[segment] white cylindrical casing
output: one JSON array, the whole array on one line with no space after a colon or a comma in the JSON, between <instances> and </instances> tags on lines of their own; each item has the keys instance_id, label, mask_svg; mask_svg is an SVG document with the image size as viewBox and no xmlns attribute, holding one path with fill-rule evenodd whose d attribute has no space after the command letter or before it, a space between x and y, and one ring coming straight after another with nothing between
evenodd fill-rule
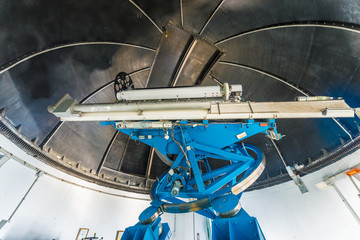
<instances>
[{"instance_id":1,"label":"white cylindrical casing","mask_svg":"<svg viewBox=\"0 0 360 240\"><path fill-rule=\"evenodd\" d=\"M172 102L156 101L137 102L129 103L122 103L100 104L76 104L72 106L72 112L125 112L138 111L161 110L165 110L188 109L210 109L211 105L211 99L207 100L203 100L181 101L170 101Z\"/></svg>"},{"instance_id":2,"label":"white cylindrical casing","mask_svg":"<svg viewBox=\"0 0 360 240\"><path fill-rule=\"evenodd\" d=\"M177 99L185 99L208 98L226 98L225 94L229 94L235 91L242 91L242 85L231 85L230 88L230 92L224 91L223 87L219 86L209 86L193 87L195 86L187 87L162 88L154 89L140 89L118 92L116 97L120 101L126 101L149 100Z\"/></svg>"}]
</instances>

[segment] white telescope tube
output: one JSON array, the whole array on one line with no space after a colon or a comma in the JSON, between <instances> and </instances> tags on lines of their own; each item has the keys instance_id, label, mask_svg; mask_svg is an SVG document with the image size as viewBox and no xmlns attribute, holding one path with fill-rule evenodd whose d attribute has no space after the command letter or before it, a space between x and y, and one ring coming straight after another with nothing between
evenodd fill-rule
<instances>
[{"instance_id":1,"label":"white telescope tube","mask_svg":"<svg viewBox=\"0 0 360 240\"><path fill-rule=\"evenodd\" d=\"M153 101L126 103L118 103L96 104L74 104L71 108L72 112L122 112L137 111L160 110L165 110L188 109L210 109L211 105L211 100L193 100L191 101L173 101L169 102L169 101L165 102L161 101Z\"/></svg>"},{"instance_id":2,"label":"white telescope tube","mask_svg":"<svg viewBox=\"0 0 360 240\"><path fill-rule=\"evenodd\" d=\"M209 86L193 87L195 86L187 87L161 88L155 89L142 89L130 90L118 92L116 96L119 101L126 101L149 100L177 99L179 99L214 98L223 98L228 100L231 93L236 92L242 92L242 85L230 85L230 87L227 83L222 86Z\"/></svg>"}]
</instances>

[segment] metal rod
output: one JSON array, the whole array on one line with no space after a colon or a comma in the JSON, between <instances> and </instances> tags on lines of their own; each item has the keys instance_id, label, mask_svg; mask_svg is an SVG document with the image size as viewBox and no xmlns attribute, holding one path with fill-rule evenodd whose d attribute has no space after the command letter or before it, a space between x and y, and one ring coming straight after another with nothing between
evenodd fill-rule
<instances>
[{"instance_id":1,"label":"metal rod","mask_svg":"<svg viewBox=\"0 0 360 240\"><path fill-rule=\"evenodd\" d=\"M151 147L149 154L147 166L146 175L145 177L148 178L150 177L150 174L152 166L153 159L154 153L155 148L153 147Z\"/></svg>"},{"instance_id":2,"label":"metal rod","mask_svg":"<svg viewBox=\"0 0 360 240\"><path fill-rule=\"evenodd\" d=\"M201 35L210 21L211 21L213 17L224 2L226 0L222 0L218 5L216 8L210 16L207 21L202 28L199 33L199 35Z\"/></svg>"},{"instance_id":3,"label":"metal rod","mask_svg":"<svg viewBox=\"0 0 360 240\"><path fill-rule=\"evenodd\" d=\"M180 10L181 22L181 26L185 25L184 24L183 9L183 4L182 0L180 0Z\"/></svg>"},{"instance_id":4,"label":"metal rod","mask_svg":"<svg viewBox=\"0 0 360 240\"><path fill-rule=\"evenodd\" d=\"M283 156L279 148L276 143L275 143L273 139L269 138L275 148L277 152L285 167L286 169L287 165Z\"/></svg>"},{"instance_id":5,"label":"metal rod","mask_svg":"<svg viewBox=\"0 0 360 240\"><path fill-rule=\"evenodd\" d=\"M42 173L43 172L39 171L37 172L37 176L34 181L29 188L19 203L16 207L14 211L13 211L11 215L8 219L7 222L10 222L13 217L23 202L26 198L27 196L30 192L33 187L38 180L41 175L42 177Z\"/></svg>"},{"instance_id":6,"label":"metal rod","mask_svg":"<svg viewBox=\"0 0 360 240\"><path fill-rule=\"evenodd\" d=\"M215 45L223 44L224 43L231 40L244 36L260 32L278 29L291 28L306 27L310 27L325 28L342 30L352 32L359 33L360 31L359 29L353 29L355 28L349 26L345 26L345 23L337 23L342 25L329 25L332 23L326 23L326 21L324 25L323 25L319 23L287 23L280 25L265 26L260 28L255 29L240 33L230 37L221 40L216 42Z\"/></svg>"},{"instance_id":7,"label":"metal rod","mask_svg":"<svg viewBox=\"0 0 360 240\"><path fill-rule=\"evenodd\" d=\"M359 194L358 195L360 198L360 188L359 187L354 180L352 175L349 176L349 177L354 186L357 190Z\"/></svg>"},{"instance_id":8,"label":"metal rod","mask_svg":"<svg viewBox=\"0 0 360 240\"><path fill-rule=\"evenodd\" d=\"M45 53L64 48L72 47L76 46L93 45L111 45L124 46L138 48L155 52L156 51L155 49L139 45L133 44L115 42L111 42L105 41L103 42L79 42L66 44L45 49L41 50L23 58L11 64L6 67L2 67L1 71L0 69L0 74L1 74L11 69L17 65L37 56Z\"/></svg>"},{"instance_id":9,"label":"metal rod","mask_svg":"<svg viewBox=\"0 0 360 240\"><path fill-rule=\"evenodd\" d=\"M351 141L353 141L353 137L352 136L342 125L337 119L333 118L332 117L333 122L334 120L336 124L350 137Z\"/></svg>"},{"instance_id":10,"label":"metal rod","mask_svg":"<svg viewBox=\"0 0 360 240\"><path fill-rule=\"evenodd\" d=\"M338 195L351 213L356 221L360 226L360 219L359 217L348 201L346 199L337 186L336 186L335 182L332 181L332 178L327 178L328 182L335 190Z\"/></svg>"},{"instance_id":11,"label":"metal rod","mask_svg":"<svg viewBox=\"0 0 360 240\"><path fill-rule=\"evenodd\" d=\"M270 138L271 141L283 163L288 174L293 180L303 194L308 192L308 190L305 185L302 179L298 175L294 173L291 167L287 165L283 156L279 148L275 142Z\"/></svg>"},{"instance_id":12,"label":"metal rod","mask_svg":"<svg viewBox=\"0 0 360 240\"><path fill-rule=\"evenodd\" d=\"M163 32L155 22L141 9L133 0L129 0L129 2L133 4L148 20L158 29L160 33L164 33Z\"/></svg>"}]
</instances>

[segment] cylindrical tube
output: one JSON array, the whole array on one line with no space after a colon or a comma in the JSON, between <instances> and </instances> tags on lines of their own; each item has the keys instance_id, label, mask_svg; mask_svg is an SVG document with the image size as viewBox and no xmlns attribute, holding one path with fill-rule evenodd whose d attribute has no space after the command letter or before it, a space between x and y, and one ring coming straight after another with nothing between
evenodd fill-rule
<instances>
[{"instance_id":1,"label":"cylindrical tube","mask_svg":"<svg viewBox=\"0 0 360 240\"><path fill-rule=\"evenodd\" d=\"M204 100L200 101L193 100L195 101L180 101L164 102L160 101L125 103L118 103L96 104L75 104L72 108L72 112L125 112L134 111L157 110L163 110L186 109L210 109L211 104L211 100Z\"/></svg>"},{"instance_id":2,"label":"cylindrical tube","mask_svg":"<svg viewBox=\"0 0 360 240\"><path fill-rule=\"evenodd\" d=\"M175 181L171 191L171 193L173 196L177 196L179 193L181 185L181 182L179 181Z\"/></svg>"}]
</instances>

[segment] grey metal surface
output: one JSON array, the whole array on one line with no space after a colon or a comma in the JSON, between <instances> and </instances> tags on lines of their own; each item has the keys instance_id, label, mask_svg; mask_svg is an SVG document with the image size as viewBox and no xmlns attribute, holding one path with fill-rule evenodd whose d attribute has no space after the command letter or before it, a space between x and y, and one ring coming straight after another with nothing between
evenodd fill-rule
<instances>
[{"instance_id":1,"label":"grey metal surface","mask_svg":"<svg viewBox=\"0 0 360 240\"><path fill-rule=\"evenodd\" d=\"M148 87L167 87L174 77L176 73L176 68L180 65L182 57L187 48L190 44L192 40L192 36L189 32L185 31L173 24L166 24L166 32L163 36L161 40L157 55L153 66L150 78L149 77Z\"/></svg>"},{"instance_id":2,"label":"grey metal surface","mask_svg":"<svg viewBox=\"0 0 360 240\"><path fill-rule=\"evenodd\" d=\"M104 166L114 170L119 170L121 166L120 165L121 160L124 153L126 146L129 137L126 135L120 132L119 134L112 145L109 150L109 153L104 164Z\"/></svg>"},{"instance_id":3,"label":"grey metal surface","mask_svg":"<svg viewBox=\"0 0 360 240\"><path fill-rule=\"evenodd\" d=\"M95 4L91 1L87 0L79 2L75 2L67 0L54 3L44 0L29 1L20 4L10 0L6 0L1 3L0 13L1 31L2 37L0 41L0 46L5 46L0 57L0 65L4 64L11 60L28 53L42 48L64 43L84 41L109 40L144 45L150 47L156 48L160 35L157 29L144 17L139 12L130 2L113 0ZM147 36L145 39L142 34Z\"/></svg>"},{"instance_id":4,"label":"grey metal surface","mask_svg":"<svg viewBox=\"0 0 360 240\"><path fill-rule=\"evenodd\" d=\"M200 33L201 29L203 28L210 17L216 8L217 6L221 1L219 0L208 1L204 0L197 1L187 0L183 0L183 15L184 20L183 21L185 26L192 30L196 33Z\"/></svg>"},{"instance_id":5,"label":"grey metal surface","mask_svg":"<svg viewBox=\"0 0 360 240\"><path fill-rule=\"evenodd\" d=\"M149 146L137 141L130 141L127 148L122 165L120 170L126 173L133 174L141 176L145 176L146 174L147 161L150 150Z\"/></svg>"},{"instance_id":6,"label":"grey metal surface","mask_svg":"<svg viewBox=\"0 0 360 240\"><path fill-rule=\"evenodd\" d=\"M202 81L201 76L202 73L208 64L209 65L213 60L213 56L219 54L219 52L217 48L211 44L203 40L199 39L194 44L194 46L186 59L185 58L175 86L185 86L194 85L194 83Z\"/></svg>"},{"instance_id":7,"label":"grey metal surface","mask_svg":"<svg viewBox=\"0 0 360 240\"><path fill-rule=\"evenodd\" d=\"M26 148L44 157L43 161L75 174L84 179L113 187L127 188L131 191L146 192L151 184L145 178L150 148L129 140L121 133L114 138L114 129L87 123L60 124L56 118L47 112L47 105L53 104L66 93L80 101L94 102L115 101L111 82L119 71L132 72L141 71L132 75L136 88L170 86L176 77L176 86L198 83L205 85L216 84L206 75L203 81L198 81L199 75L211 69L213 75L223 82L243 84L243 99L254 101L281 101L292 100L303 92L310 95L329 95L335 97L343 97L350 106L357 107L360 101L360 14L360 4L357 0L312 1L242 0L208 1L204 0L156 1L135 0L131 1L66 1L51 2L42 0L19 2L5 0L0 2L0 72L4 70L0 75L0 109L6 108L0 127L16 142L23 145L19 139L29 139ZM325 119L309 120L278 120L279 131L287 136L277 144L289 166L296 163L305 165L303 174L330 163L358 147L359 119L339 119L341 127L332 120ZM257 136L248 140L264 150L268 163L255 188L290 180L271 142L263 136ZM168 167L154 154L150 175L152 179L162 174ZM100 44L79 46L75 42L111 42L118 45ZM215 45L224 52L219 61L214 58ZM46 153L39 154L40 149L29 140L36 139ZM211 159L211 167L219 167L223 163ZM95 172L103 164L98 176L88 173L92 168ZM189 53L191 43L195 38L198 42ZM55 48L63 44L75 44L71 47ZM3 127L12 124L11 133ZM41 54L25 59L35 53ZM181 31L177 25L187 29ZM7 66L14 66L8 71Z\"/></svg>"},{"instance_id":8,"label":"grey metal surface","mask_svg":"<svg viewBox=\"0 0 360 240\"><path fill-rule=\"evenodd\" d=\"M360 23L360 17L357 13L360 8L360 4L356 1L338 0L330 2L322 0L310 1L278 1L274 0L268 1L259 1L255 2L250 0L241 1L233 0L227 0L222 5L218 13L208 25L203 34L210 40L215 42L222 39L236 34L245 31L267 25L277 24L286 22L303 21L333 21L353 23ZM218 30L221 25L221 31Z\"/></svg>"}]
</instances>

